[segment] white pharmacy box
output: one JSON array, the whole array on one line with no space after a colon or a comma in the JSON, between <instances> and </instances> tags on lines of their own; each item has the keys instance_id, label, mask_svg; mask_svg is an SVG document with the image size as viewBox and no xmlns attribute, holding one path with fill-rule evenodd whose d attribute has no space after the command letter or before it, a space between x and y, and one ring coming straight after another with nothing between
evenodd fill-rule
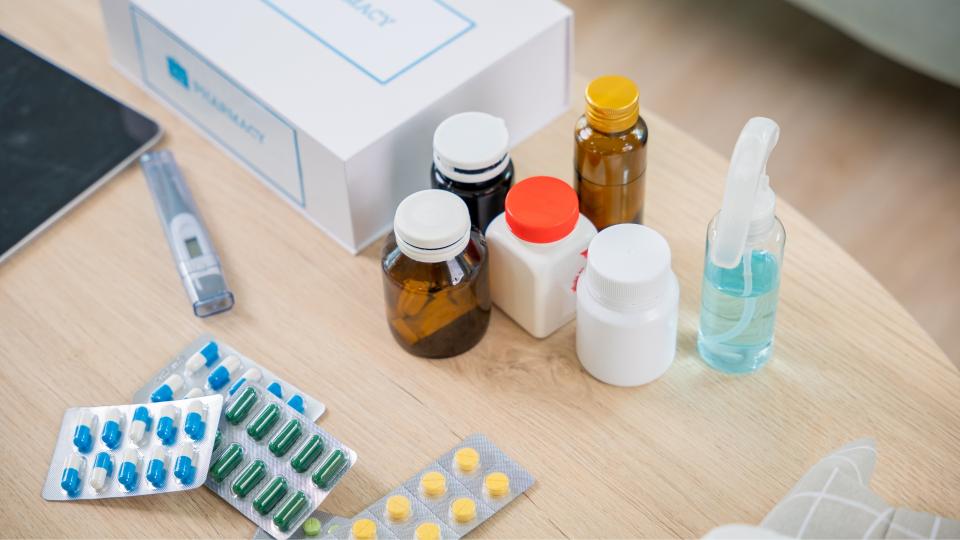
<instances>
[{"instance_id":1,"label":"white pharmacy box","mask_svg":"<svg viewBox=\"0 0 960 540\"><path fill-rule=\"evenodd\" d=\"M429 187L433 131L444 118L461 111L481 111L505 119L514 146L568 108L572 49L572 13L554 0L184 0L100 0L114 62L119 69L188 120L351 252L358 252L390 229L396 205L408 194Z\"/></svg>"}]
</instances>

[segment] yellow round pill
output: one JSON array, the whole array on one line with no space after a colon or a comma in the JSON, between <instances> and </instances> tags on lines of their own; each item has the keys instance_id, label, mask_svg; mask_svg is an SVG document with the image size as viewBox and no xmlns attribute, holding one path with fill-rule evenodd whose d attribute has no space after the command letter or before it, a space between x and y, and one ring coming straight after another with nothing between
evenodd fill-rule
<instances>
[{"instance_id":1,"label":"yellow round pill","mask_svg":"<svg viewBox=\"0 0 960 540\"><path fill-rule=\"evenodd\" d=\"M402 495L395 495L388 498L386 502L386 514L389 520L396 522L400 521L404 521L410 517L411 507L410 499Z\"/></svg>"},{"instance_id":2,"label":"yellow round pill","mask_svg":"<svg viewBox=\"0 0 960 540\"><path fill-rule=\"evenodd\" d=\"M474 471L477 467L480 461L478 452L473 448L467 446L456 451L454 455L454 460L457 467L460 471L467 473Z\"/></svg>"},{"instance_id":3,"label":"yellow round pill","mask_svg":"<svg viewBox=\"0 0 960 540\"><path fill-rule=\"evenodd\" d=\"M461 498L455 499L450 506L450 510L453 517L458 523L467 523L473 520L476 516L476 504L471 498Z\"/></svg>"},{"instance_id":4,"label":"yellow round pill","mask_svg":"<svg viewBox=\"0 0 960 540\"><path fill-rule=\"evenodd\" d=\"M494 472L487 475L484 480L484 484L488 495L494 498L501 497L508 494L510 490L509 477L505 474L501 472Z\"/></svg>"},{"instance_id":5,"label":"yellow round pill","mask_svg":"<svg viewBox=\"0 0 960 540\"><path fill-rule=\"evenodd\" d=\"M416 540L441 540L441 532L438 524L430 522L424 522L415 529L415 534Z\"/></svg>"},{"instance_id":6,"label":"yellow round pill","mask_svg":"<svg viewBox=\"0 0 960 540\"><path fill-rule=\"evenodd\" d=\"M426 472L421 478L420 485L424 494L430 497L437 497L443 495L446 491L446 484L445 477L442 473L435 471Z\"/></svg>"},{"instance_id":7,"label":"yellow round pill","mask_svg":"<svg viewBox=\"0 0 960 540\"><path fill-rule=\"evenodd\" d=\"M365 519L360 519L354 522L352 526L351 531L353 538L357 540L375 540L377 536L376 524L373 520L364 518Z\"/></svg>"}]
</instances>

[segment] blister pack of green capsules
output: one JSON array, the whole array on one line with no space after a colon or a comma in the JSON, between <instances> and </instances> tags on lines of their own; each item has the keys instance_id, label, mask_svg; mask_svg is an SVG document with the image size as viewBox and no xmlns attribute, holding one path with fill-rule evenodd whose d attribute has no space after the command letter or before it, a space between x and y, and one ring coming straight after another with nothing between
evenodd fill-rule
<instances>
[{"instance_id":1,"label":"blister pack of green capsules","mask_svg":"<svg viewBox=\"0 0 960 540\"><path fill-rule=\"evenodd\" d=\"M532 475L505 454L484 435L478 433L470 436L423 470L352 518L334 518L324 525L324 538L343 540L368 540L388 538L415 538L419 540L453 540L466 535L529 488L534 482Z\"/></svg>"},{"instance_id":2,"label":"blister pack of green capsules","mask_svg":"<svg viewBox=\"0 0 960 540\"><path fill-rule=\"evenodd\" d=\"M270 535L279 540L286 540L319 505L356 461L356 453L313 423L306 417L286 406L284 401L257 384L248 383L239 387L224 405L216 445L205 484Z\"/></svg>"}]
</instances>

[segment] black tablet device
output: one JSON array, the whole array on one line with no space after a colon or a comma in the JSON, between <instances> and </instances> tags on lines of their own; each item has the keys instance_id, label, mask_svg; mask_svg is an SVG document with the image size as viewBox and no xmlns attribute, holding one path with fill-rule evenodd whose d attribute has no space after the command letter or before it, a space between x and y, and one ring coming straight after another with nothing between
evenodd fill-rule
<instances>
[{"instance_id":1,"label":"black tablet device","mask_svg":"<svg viewBox=\"0 0 960 540\"><path fill-rule=\"evenodd\" d=\"M0 34L0 263L132 161L160 138L161 132L156 123Z\"/></svg>"}]
</instances>

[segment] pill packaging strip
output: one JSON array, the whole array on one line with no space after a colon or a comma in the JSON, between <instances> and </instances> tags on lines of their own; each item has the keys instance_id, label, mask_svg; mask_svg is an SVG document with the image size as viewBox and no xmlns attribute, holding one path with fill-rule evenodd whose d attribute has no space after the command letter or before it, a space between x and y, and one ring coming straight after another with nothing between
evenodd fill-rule
<instances>
[{"instance_id":1,"label":"pill packaging strip","mask_svg":"<svg viewBox=\"0 0 960 540\"><path fill-rule=\"evenodd\" d=\"M303 540L310 538L318 537L322 534L328 531L334 519L344 520L345 518L326 512L320 510L316 510L289 536L288 540ZM316 534L308 535L305 531L306 522L311 518L317 519L320 524L320 531ZM262 529L257 528L251 540L269 540L273 537Z\"/></svg>"},{"instance_id":2,"label":"pill packaging strip","mask_svg":"<svg viewBox=\"0 0 960 540\"><path fill-rule=\"evenodd\" d=\"M225 403L220 422L219 441L213 455L206 485L270 535L279 540L285 540L298 530L357 460L356 453L316 425L305 416L284 405L283 401L259 385L245 382Z\"/></svg>"},{"instance_id":3,"label":"pill packaging strip","mask_svg":"<svg viewBox=\"0 0 960 540\"><path fill-rule=\"evenodd\" d=\"M226 399L245 382L257 383L263 386L314 422L325 413L325 405L293 385L282 379L262 365L241 354L235 349L215 339L209 334L204 334L184 348L171 362L152 377L133 397L134 402L154 402L219 393Z\"/></svg>"},{"instance_id":4,"label":"pill packaging strip","mask_svg":"<svg viewBox=\"0 0 960 540\"><path fill-rule=\"evenodd\" d=\"M467 534L532 486L535 480L528 471L511 459L483 434L477 433L469 436L462 442L398 487L351 519L334 519L327 527L326 538L350 539L352 524L362 518L372 519L377 525L376 537L414 538L417 527L425 523L435 523L443 540L459 538ZM386 509L388 499L398 495L406 497L410 501L409 516L405 519L393 521ZM422 488L421 479L430 473L442 475L443 481L442 493L430 497ZM473 502L475 510L471 519L458 522L452 509L454 501L469 499ZM462 449L474 449L476 461L466 460L475 463L475 468L469 472L462 471L457 462L456 455ZM492 495L485 486L486 477L494 473L501 473L507 478L507 484L498 484L504 492Z\"/></svg>"},{"instance_id":5,"label":"pill packaging strip","mask_svg":"<svg viewBox=\"0 0 960 540\"><path fill-rule=\"evenodd\" d=\"M203 485L207 476L224 398L217 394L197 398L150 404L135 404L70 408L64 414L42 493L44 498L51 501L141 496L193 489Z\"/></svg>"},{"instance_id":6,"label":"pill packaging strip","mask_svg":"<svg viewBox=\"0 0 960 540\"><path fill-rule=\"evenodd\" d=\"M376 529L375 534L369 537L375 540L398 540L399 538L391 532L389 528L369 510L363 510L352 518L335 518L325 525L322 539L327 540L333 539L340 540L356 540L352 532L352 525L358 521L366 519L372 521L375 525ZM444 536L440 540L447 540Z\"/></svg>"}]
</instances>

